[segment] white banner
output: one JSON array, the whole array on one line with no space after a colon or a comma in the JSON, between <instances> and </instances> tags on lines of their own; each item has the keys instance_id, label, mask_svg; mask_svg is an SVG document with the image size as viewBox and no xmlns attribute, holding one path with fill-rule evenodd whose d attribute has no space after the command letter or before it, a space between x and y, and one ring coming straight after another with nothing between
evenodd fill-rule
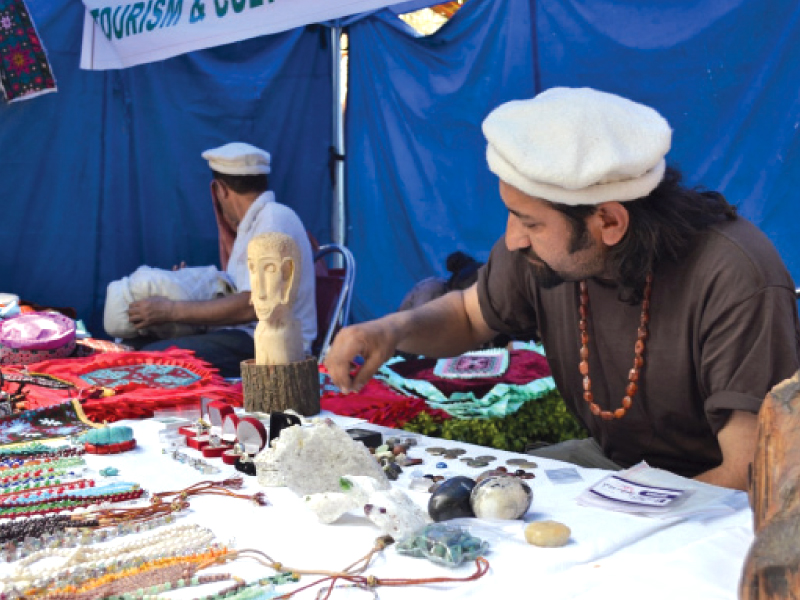
<instances>
[{"instance_id":1,"label":"white banner","mask_svg":"<svg viewBox=\"0 0 800 600\"><path fill-rule=\"evenodd\" d=\"M123 68L164 59L188 52L225 44L377 9L403 1L401 0L143 0L137 1L115 0L83 0L87 10L84 22L81 68L96 70Z\"/></svg>"}]
</instances>

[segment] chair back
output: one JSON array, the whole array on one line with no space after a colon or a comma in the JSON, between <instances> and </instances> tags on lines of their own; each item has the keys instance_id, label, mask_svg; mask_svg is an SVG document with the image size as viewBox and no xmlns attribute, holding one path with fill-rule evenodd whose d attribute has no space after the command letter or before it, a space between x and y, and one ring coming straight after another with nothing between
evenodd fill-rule
<instances>
[{"instance_id":1,"label":"chair back","mask_svg":"<svg viewBox=\"0 0 800 600\"><path fill-rule=\"evenodd\" d=\"M318 330L316 339L312 346L312 352L322 361L329 348L334 335L337 330L347 324L349 318L351 301L356 271L355 259L349 249L342 245L331 243L320 247L314 256L315 264L321 261L327 262L328 257L341 256L342 267L330 267L326 265L327 269L317 269L316 280L316 301Z\"/></svg>"}]
</instances>

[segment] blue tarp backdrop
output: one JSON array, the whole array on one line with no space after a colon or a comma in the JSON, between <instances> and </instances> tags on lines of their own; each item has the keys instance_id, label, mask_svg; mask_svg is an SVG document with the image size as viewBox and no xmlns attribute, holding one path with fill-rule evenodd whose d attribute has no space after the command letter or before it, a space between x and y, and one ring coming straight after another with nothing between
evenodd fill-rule
<instances>
[{"instance_id":1,"label":"blue tarp backdrop","mask_svg":"<svg viewBox=\"0 0 800 600\"><path fill-rule=\"evenodd\" d=\"M720 190L771 237L796 279L800 282L800 236L795 234L796 188L800 187L799 125L800 113L800 2L753 0L470 0L445 27L430 37L414 37L388 9L349 25L349 89L346 127L347 241L358 261L354 318L359 321L393 311L414 282L432 275L445 276L446 255L459 249L484 261L493 242L502 235L506 216L498 195L496 178L486 170L480 122L497 104L555 86L589 86L623 95L657 108L675 129L669 162L683 169L687 182ZM293 207L320 241L330 241L331 60L325 31L310 28L221 47L121 71L87 72L78 69L83 7L78 1L29 1L31 13L50 56L59 92L0 107L0 240L0 289L40 303L75 307L96 335L100 335L106 284L145 264L167 268L182 260L195 265L217 263L216 228L209 198L207 168L200 151L236 139L260 145L274 154L273 186L279 199Z\"/></svg>"}]
</instances>

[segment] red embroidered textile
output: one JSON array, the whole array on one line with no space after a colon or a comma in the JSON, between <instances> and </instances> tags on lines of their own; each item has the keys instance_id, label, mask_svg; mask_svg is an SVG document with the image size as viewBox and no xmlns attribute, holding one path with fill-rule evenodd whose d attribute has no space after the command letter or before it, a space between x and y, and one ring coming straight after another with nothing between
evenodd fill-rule
<instances>
[{"instance_id":1,"label":"red embroidered textile","mask_svg":"<svg viewBox=\"0 0 800 600\"><path fill-rule=\"evenodd\" d=\"M327 410L339 415L365 419L374 424L395 428L399 428L422 412L427 412L436 418L447 419L452 418L446 412L436 409L430 409L423 399L410 397L396 392L382 382L372 378L359 393L342 394L331 384L321 386L323 391L320 404L322 409ZM319 369L324 378L329 378L323 366Z\"/></svg>"},{"instance_id":2,"label":"red embroidered textile","mask_svg":"<svg viewBox=\"0 0 800 600\"><path fill-rule=\"evenodd\" d=\"M128 352L99 354L83 358L71 358L39 362L27 366L28 372L49 374L74 384L86 417L94 422L112 422L123 419L152 417L155 410L167 409L198 404L201 396L225 401L234 406L243 406L242 384L230 385L207 363L196 358L191 351L174 348L169 350L153 352ZM28 390L26 405L28 409L52 405L76 394L75 390L58 390L30 386ZM105 397L110 389L114 394Z\"/></svg>"},{"instance_id":3,"label":"red embroidered textile","mask_svg":"<svg viewBox=\"0 0 800 600\"><path fill-rule=\"evenodd\" d=\"M437 360L428 358L406 360L387 366L393 371L405 379L423 380L433 384L444 396L449 397L456 392L472 392L477 398L481 398L499 383L518 385L524 385L541 378L550 376L551 373L545 357L537 352L528 350L511 350L508 370L500 377L493 377L462 379L441 378L433 373Z\"/></svg>"}]
</instances>

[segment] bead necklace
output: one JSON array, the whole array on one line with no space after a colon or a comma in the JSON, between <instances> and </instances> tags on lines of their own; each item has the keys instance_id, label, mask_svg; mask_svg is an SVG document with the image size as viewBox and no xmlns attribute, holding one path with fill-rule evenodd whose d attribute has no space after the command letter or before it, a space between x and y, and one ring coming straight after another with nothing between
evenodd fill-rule
<instances>
[{"instance_id":1,"label":"bead necklace","mask_svg":"<svg viewBox=\"0 0 800 600\"><path fill-rule=\"evenodd\" d=\"M7 460L0 462L0 474L4 474L8 471L26 467L32 468L38 466L44 465L60 459L56 459L45 457L35 456L37 457L30 457L22 459L17 459L13 460L14 464L13 465L7 464Z\"/></svg>"},{"instance_id":2,"label":"bead necklace","mask_svg":"<svg viewBox=\"0 0 800 600\"><path fill-rule=\"evenodd\" d=\"M40 517L9 521L0 523L0 541L3 545L4 554L3 558L8 562L22 558L20 550L23 546L22 542L25 541L25 547L35 550L41 549L42 546L36 547L36 538L58 531L64 530L71 519L69 515L52 514Z\"/></svg>"},{"instance_id":3,"label":"bead necklace","mask_svg":"<svg viewBox=\"0 0 800 600\"><path fill-rule=\"evenodd\" d=\"M107 600L166 600L162 593L170 589L176 589L200 586L232 580L234 584L219 590L213 594L202 596L202 600L257 600L275 597L273 593L274 588L272 585L248 584L240 578L229 574L214 574L197 576L189 578L182 578L176 582L170 582L166 584L157 584L145 589L140 589L135 592L118 596L109 596Z\"/></svg>"},{"instance_id":4,"label":"bead necklace","mask_svg":"<svg viewBox=\"0 0 800 600\"><path fill-rule=\"evenodd\" d=\"M8 499L21 495L43 490L54 488L64 487L64 489L74 489L78 487L94 486L94 481L89 479L82 479L62 482L60 479L54 478L50 481L44 481L21 484L10 489L0 488L0 502L4 502Z\"/></svg>"},{"instance_id":5,"label":"bead necklace","mask_svg":"<svg viewBox=\"0 0 800 600\"><path fill-rule=\"evenodd\" d=\"M27 465L13 469L8 469L0 470L0 483L5 483L12 480L15 476L31 473L46 473L62 469L85 465L84 457L76 456L56 459L47 459L35 464Z\"/></svg>"},{"instance_id":6,"label":"bead necklace","mask_svg":"<svg viewBox=\"0 0 800 600\"><path fill-rule=\"evenodd\" d=\"M97 570L89 576L81 577L80 581L64 585L64 581L47 578L37 580L35 585L22 588L14 588L16 593L35 594L41 598L64 600L92 600L120 595L127 600L141 595L148 588L155 585L160 585L163 590L182 587L188 582L196 580L195 573L217 561L224 561L229 551L225 549L212 548L201 552L146 561L133 558L103 574Z\"/></svg>"},{"instance_id":7,"label":"bead necklace","mask_svg":"<svg viewBox=\"0 0 800 600\"><path fill-rule=\"evenodd\" d=\"M79 456L85 454L84 448L70 447L63 447L63 449L52 449L39 452L30 452L4 453L0 453L0 470L7 468L17 468L24 465L28 461L39 460L52 460L69 457ZM39 444L46 448L43 444Z\"/></svg>"},{"instance_id":8,"label":"bead necklace","mask_svg":"<svg viewBox=\"0 0 800 600\"><path fill-rule=\"evenodd\" d=\"M65 468L43 473L38 470L26 473L21 473L6 480L0 480L0 490L9 493L44 484L53 484L65 477L77 477L82 474L77 471L69 471Z\"/></svg>"},{"instance_id":9,"label":"bead necklace","mask_svg":"<svg viewBox=\"0 0 800 600\"><path fill-rule=\"evenodd\" d=\"M579 327L581 334L581 342L579 371L583 377L583 398L589 405L590 411L604 420L622 419L633 404L633 399L637 392L640 372L644 365L645 342L648 336L649 313L652 284L652 274L647 274L642 302L642 308L638 330L637 340L635 344L633 368L629 372L626 394L622 400L622 406L614 411L603 410L594 402L589 369L589 334L588 329L589 307L589 297L587 284L584 279L579 283L580 290Z\"/></svg>"},{"instance_id":10,"label":"bead necklace","mask_svg":"<svg viewBox=\"0 0 800 600\"><path fill-rule=\"evenodd\" d=\"M52 502L69 499L79 499L98 498L131 492L139 489L139 484L126 482L116 482L111 484L97 487L90 485L62 486L36 491L14 495L10 497L0 499L0 508L15 506L34 506L41 503Z\"/></svg>"},{"instance_id":11,"label":"bead necklace","mask_svg":"<svg viewBox=\"0 0 800 600\"><path fill-rule=\"evenodd\" d=\"M47 456L52 457L71 456L83 454L83 449L66 445L57 447L50 446L38 441L26 443L20 446L16 446L12 448L4 448L0 449L0 456L5 457L16 457L27 458L37 456Z\"/></svg>"},{"instance_id":12,"label":"bead necklace","mask_svg":"<svg viewBox=\"0 0 800 600\"><path fill-rule=\"evenodd\" d=\"M63 498L45 502L0 508L0 519L8 518L27 517L65 511L95 505L101 502L108 502L112 503L129 501L142 497L144 489L139 488L131 491L94 496L78 496L67 499Z\"/></svg>"},{"instance_id":13,"label":"bead necklace","mask_svg":"<svg viewBox=\"0 0 800 600\"><path fill-rule=\"evenodd\" d=\"M158 516L150 520L138 522L127 522L105 527L100 526L98 519L81 515L49 514L49 515L0 523L0 540L3 544L1 558L8 562L19 560L46 547L71 548L105 542L124 536L143 532L174 523L176 518L173 514Z\"/></svg>"},{"instance_id":14,"label":"bead necklace","mask_svg":"<svg viewBox=\"0 0 800 600\"><path fill-rule=\"evenodd\" d=\"M174 557L189 552L194 553L209 547L214 538L214 534L206 528L193 524L182 524L162 530L141 538L102 548L82 547L75 549L47 548L34 553L16 563L10 575L0 579L6 585L13 583L27 587L44 587L41 580L52 579L58 580L67 578L80 579L79 575L73 571L80 565L82 573L112 569L118 571L127 567L126 561L150 562L157 559ZM45 567L35 564L41 560L55 557L65 559L59 566Z\"/></svg>"}]
</instances>

